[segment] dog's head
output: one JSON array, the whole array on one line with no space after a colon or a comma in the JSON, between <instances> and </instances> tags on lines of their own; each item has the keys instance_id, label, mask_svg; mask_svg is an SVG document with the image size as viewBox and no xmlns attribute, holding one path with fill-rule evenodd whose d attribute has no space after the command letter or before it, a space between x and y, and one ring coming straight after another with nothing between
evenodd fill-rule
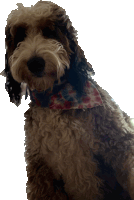
<instances>
[{"instance_id":1,"label":"dog's head","mask_svg":"<svg viewBox=\"0 0 134 200\"><path fill-rule=\"evenodd\" d=\"M7 20L6 33L6 61L5 74L7 78L6 83L6 88L8 92L10 97L10 101L14 102L17 106L19 104L21 96L21 87L22 83L26 83L31 90L44 91L51 87L52 89L56 80L60 84L61 77L64 80L69 82L79 94L81 94L85 83L89 77L89 76L94 74L92 67L87 61L84 55L84 53L79 46L77 40L77 33L73 27L71 22L66 14L65 10L53 3L49 2L39 1L35 5L28 8L23 6L22 4L18 4L18 9L12 11Z\"/></svg>"}]
</instances>

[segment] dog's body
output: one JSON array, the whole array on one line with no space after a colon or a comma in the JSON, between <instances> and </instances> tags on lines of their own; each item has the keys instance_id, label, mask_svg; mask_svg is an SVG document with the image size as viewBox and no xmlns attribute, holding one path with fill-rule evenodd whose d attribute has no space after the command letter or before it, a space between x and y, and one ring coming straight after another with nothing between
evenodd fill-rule
<instances>
[{"instance_id":1,"label":"dog's body","mask_svg":"<svg viewBox=\"0 0 134 200\"><path fill-rule=\"evenodd\" d=\"M52 200L67 199L82 200L127 199L134 199L134 128L131 123L129 118L112 99L107 92L100 87L91 77L94 73L91 65L86 60L83 52L78 45L76 36L76 32L72 26L70 21L64 10L58 6L50 2L38 2L35 6L28 8L19 5L19 9L12 12L7 20L6 35L6 42L7 48L5 73L7 77L6 89L8 90L11 101L19 105L23 83L27 83L27 89L31 97L30 109L25 113L26 121L25 127L26 137L26 150L25 154L27 165L28 180L27 185L28 200Z\"/></svg>"}]
</instances>

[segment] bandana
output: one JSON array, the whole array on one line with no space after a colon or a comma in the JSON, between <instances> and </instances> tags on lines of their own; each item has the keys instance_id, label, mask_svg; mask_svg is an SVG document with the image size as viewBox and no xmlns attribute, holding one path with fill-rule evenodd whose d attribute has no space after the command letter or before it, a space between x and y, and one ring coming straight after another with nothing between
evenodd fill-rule
<instances>
[{"instance_id":1,"label":"bandana","mask_svg":"<svg viewBox=\"0 0 134 200\"><path fill-rule=\"evenodd\" d=\"M55 90L51 91L51 89L41 92L39 92L36 90L30 91L30 97L32 101L33 102L39 106L43 107L47 107L51 109L60 109L64 110L73 109L83 109L92 108L97 106L102 105L102 100L100 95L96 87L89 81L87 81L85 85L83 95L81 96L80 97L77 93L69 83L65 84L64 88L63 85L60 90L57 93Z\"/></svg>"}]
</instances>

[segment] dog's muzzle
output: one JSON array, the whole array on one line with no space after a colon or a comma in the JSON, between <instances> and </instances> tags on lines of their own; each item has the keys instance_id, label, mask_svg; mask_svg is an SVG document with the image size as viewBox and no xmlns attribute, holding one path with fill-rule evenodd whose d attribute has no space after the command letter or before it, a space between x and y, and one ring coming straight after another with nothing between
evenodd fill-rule
<instances>
[{"instance_id":1,"label":"dog's muzzle","mask_svg":"<svg viewBox=\"0 0 134 200\"><path fill-rule=\"evenodd\" d=\"M45 63L44 59L40 57L34 57L30 58L30 59L27 63L28 68L34 75L38 77L42 77L44 73Z\"/></svg>"}]
</instances>

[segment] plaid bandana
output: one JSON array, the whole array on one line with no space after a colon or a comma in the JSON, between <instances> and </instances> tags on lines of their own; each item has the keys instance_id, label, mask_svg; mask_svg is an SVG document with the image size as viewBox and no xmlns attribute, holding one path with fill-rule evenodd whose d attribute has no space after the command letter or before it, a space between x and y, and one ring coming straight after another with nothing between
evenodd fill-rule
<instances>
[{"instance_id":1,"label":"plaid bandana","mask_svg":"<svg viewBox=\"0 0 134 200\"><path fill-rule=\"evenodd\" d=\"M39 106L44 107L48 107L51 109L60 109L64 110L73 109L85 109L95 107L101 105L102 105L102 100L100 95L96 87L89 81L87 81L85 86L83 96L81 97L79 97L75 90L73 88L69 83L65 84L65 85L61 90L56 93L55 93L49 89L45 91L41 92L39 92L36 90L30 91L30 96L31 100Z\"/></svg>"}]
</instances>

